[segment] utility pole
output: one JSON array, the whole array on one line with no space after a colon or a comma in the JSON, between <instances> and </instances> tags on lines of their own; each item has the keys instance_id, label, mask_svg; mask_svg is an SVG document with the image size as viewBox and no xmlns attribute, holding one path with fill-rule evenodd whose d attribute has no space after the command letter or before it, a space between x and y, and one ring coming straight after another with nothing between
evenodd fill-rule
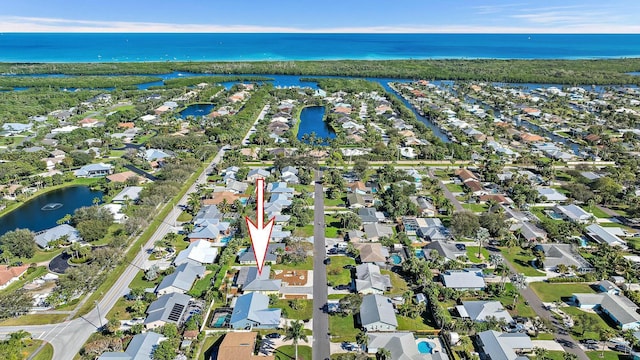
<instances>
[{"instance_id":1,"label":"utility pole","mask_svg":"<svg viewBox=\"0 0 640 360\"><path fill-rule=\"evenodd\" d=\"M96 304L99 317L100 325L100 329L102 329L103 325L100 309L99 302L96 300L94 300L95 305Z\"/></svg>"}]
</instances>

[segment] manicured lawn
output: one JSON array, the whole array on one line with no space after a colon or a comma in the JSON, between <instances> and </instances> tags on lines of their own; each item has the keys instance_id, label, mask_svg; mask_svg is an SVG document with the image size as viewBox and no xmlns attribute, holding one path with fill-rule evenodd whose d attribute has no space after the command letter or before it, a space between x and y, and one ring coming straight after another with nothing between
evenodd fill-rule
<instances>
[{"instance_id":1,"label":"manicured lawn","mask_svg":"<svg viewBox=\"0 0 640 360\"><path fill-rule=\"evenodd\" d=\"M326 215L325 218L325 236L329 238L334 238L338 237L338 233L340 229L340 221L334 216L330 215Z\"/></svg>"},{"instance_id":2,"label":"manicured lawn","mask_svg":"<svg viewBox=\"0 0 640 360\"><path fill-rule=\"evenodd\" d=\"M151 288L155 288L156 286L159 282L159 280L154 281L156 282L148 281L144 278L144 273L143 271L139 271L130 284L129 288L144 288L142 289Z\"/></svg>"},{"instance_id":3,"label":"manicured lawn","mask_svg":"<svg viewBox=\"0 0 640 360\"><path fill-rule=\"evenodd\" d=\"M515 309L509 310L510 314L519 316L528 317L532 318L536 316L535 312L533 310L530 306L525 304L525 300L523 296L518 296L515 305ZM494 298L501 302L505 307L514 305L514 298L506 294L499 297ZM514 287L512 283L505 283L505 293L509 293Z\"/></svg>"},{"instance_id":4,"label":"manicured lawn","mask_svg":"<svg viewBox=\"0 0 640 360\"><path fill-rule=\"evenodd\" d=\"M217 341L221 338L222 334L214 334L206 337L203 342L200 353L198 357L198 360L207 360L211 358L211 354L213 351L216 345L215 345Z\"/></svg>"},{"instance_id":5,"label":"manicured lawn","mask_svg":"<svg viewBox=\"0 0 640 360\"><path fill-rule=\"evenodd\" d=\"M34 360L51 360L53 357L54 350L52 345L48 342L37 354L33 359Z\"/></svg>"},{"instance_id":6,"label":"manicured lawn","mask_svg":"<svg viewBox=\"0 0 640 360\"><path fill-rule=\"evenodd\" d=\"M295 360L295 347L292 345L286 345L277 348L274 352L275 360ZM311 360L312 352L311 347L303 345L298 345L298 360Z\"/></svg>"},{"instance_id":7,"label":"manicured lawn","mask_svg":"<svg viewBox=\"0 0 640 360\"><path fill-rule=\"evenodd\" d=\"M545 359L550 360L563 360L565 352L563 351L547 351ZM553 339L552 337L551 341Z\"/></svg>"},{"instance_id":8,"label":"manicured lawn","mask_svg":"<svg viewBox=\"0 0 640 360\"><path fill-rule=\"evenodd\" d=\"M306 300L300 299L294 300L280 299L272 306L275 308L280 308L283 310L283 314L286 313L286 318L290 319L301 320L308 320L312 318L313 314L313 305L312 300ZM297 302L299 309L293 309L290 304L291 300Z\"/></svg>"},{"instance_id":9,"label":"manicured lawn","mask_svg":"<svg viewBox=\"0 0 640 360\"><path fill-rule=\"evenodd\" d=\"M573 317L574 317L580 314L587 314L588 317L593 319L596 325L595 328L610 328L606 321L598 314L586 312L576 307L564 307L560 310ZM582 335L578 334L583 330L578 327L572 329L573 331L573 336L578 339L599 339L599 335L597 331L590 331L586 332Z\"/></svg>"},{"instance_id":10,"label":"manicured lawn","mask_svg":"<svg viewBox=\"0 0 640 360\"><path fill-rule=\"evenodd\" d=\"M190 291L188 293L194 297L198 298L199 297L210 287L212 283L212 279L215 274L215 272L211 272L208 274L203 278L197 281Z\"/></svg>"},{"instance_id":11,"label":"manicured lawn","mask_svg":"<svg viewBox=\"0 0 640 360\"><path fill-rule=\"evenodd\" d=\"M355 327L354 318L353 316L349 316L331 315L329 318L329 331L331 335L331 342L340 342L347 341L351 342L355 341L356 336L360 330Z\"/></svg>"},{"instance_id":12,"label":"manicured lawn","mask_svg":"<svg viewBox=\"0 0 640 360\"><path fill-rule=\"evenodd\" d=\"M475 203L470 204L466 203L462 203L462 207L473 212L479 213L487 210L487 208L486 204L473 204Z\"/></svg>"},{"instance_id":13,"label":"manicured lawn","mask_svg":"<svg viewBox=\"0 0 640 360\"><path fill-rule=\"evenodd\" d=\"M542 276L546 275L543 272L539 271L530 265L530 261L534 257L525 253L522 249L518 247L512 248L502 248L501 251L502 255L515 267L518 272L522 273L526 276Z\"/></svg>"},{"instance_id":14,"label":"manicured lawn","mask_svg":"<svg viewBox=\"0 0 640 360\"><path fill-rule=\"evenodd\" d=\"M477 246L466 246L467 256L472 263L480 263L488 261L489 257L489 254L487 250L483 247L480 252L483 258L478 258L478 253L479 247Z\"/></svg>"},{"instance_id":15,"label":"manicured lawn","mask_svg":"<svg viewBox=\"0 0 640 360\"><path fill-rule=\"evenodd\" d=\"M582 283L556 283L538 282L534 282L530 284L530 286L543 302L548 302L559 301L563 298L567 297L571 297L573 293L595 293L593 289L588 284Z\"/></svg>"},{"instance_id":16,"label":"manicured lawn","mask_svg":"<svg viewBox=\"0 0 640 360\"><path fill-rule=\"evenodd\" d=\"M296 264L278 264L272 265L272 269L275 270L312 270L313 268L313 258L309 255L304 262Z\"/></svg>"},{"instance_id":17,"label":"manicured lawn","mask_svg":"<svg viewBox=\"0 0 640 360\"><path fill-rule=\"evenodd\" d=\"M588 357L593 360L611 360L626 359L629 357L613 351L605 351L604 353L604 357L599 357L602 353L602 351L589 351L585 352Z\"/></svg>"},{"instance_id":18,"label":"manicured lawn","mask_svg":"<svg viewBox=\"0 0 640 360\"><path fill-rule=\"evenodd\" d=\"M306 190L308 192L313 193L315 189L314 190L314 185L310 185L294 184L292 186L296 192L301 192L304 190Z\"/></svg>"},{"instance_id":19,"label":"manicured lawn","mask_svg":"<svg viewBox=\"0 0 640 360\"><path fill-rule=\"evenodd\" d=\"M184 222L188 222L192 220L193 216L189 213L185 211L184 211L178 216L177 221Z\"/></svg>"},{"instance_id":20,"label":"manicured lawn","mask_svg":"<svg viewBox=\"0 0 640 360\"><path fill-rule=\"evenodd\" d=\"M69 314L28 314L18 317L5 320L0 323L1 326L13 326L36 325L41 325L58 323L64 321Z\"/></svg>"},{"instance_id":21,"label":"manicured lawn","mask_svg":"<svg viewBox=\"0 0 640 360\"><path fill-rule=\"evenodd\" d=\"M353 258L345 256L330 256L331 262L327 267L327 279L329 283L333 286L349 284L351 281L351 271L343 267L349 265L355 265L355 261Z\"/></svg>"},{"instance_id":22,"label":"manicured lawn","mask_svg":"<svg viewBox=\"0 0 640 360\"><path fill-rule=\"evenodd\" d=\"M401 278L398 274L385 269L381 269L381 274L385 275L389 274L391 281L391 290L386 294L394 294L401 295L405 293L409 288L405 280Z\"/></svg>"},{"instance_id":23,"label":"manicured lawn","mask_svg":"<svg viewBox=\"0 0 640 360\"><path fill-rule=\"evenodd\" d=\"M330 199L326 197L324 199L324 205L327 207L332 207L345 206L346 197L342 197L335 199Z\"/></svg>"},{"instance_id":24,"label":"manicured lawn","mask_svg":"<svg viewBox=\"0 0 640 360\"><path fill-rule=\"evenodd\" d=\"M611 217L602 210L596 206L588 207L589 206L585 207L585 210L591 213L597 218L609 218Z\"/></svg>"},{"instance_id":25,"label":"manicured lawn","mask_svg":"<svg viewBox=\"0 0 640 360\"><path fill-rule=\"evenodd\" d=\"M305 227L301 227L297 228L300 229L303 235L309 237L314 235L314 226L311 224L307 225L303 226Z\"/></svg>"},{"instance_id":26,"label":"manicured lawn","mask_svg":"<svg viewBox=\"0 0 640 360\"><path fill-rule=\"evenodd\" d=\"M444 185L446 185L447 189L453 193L460 193L464 192L462 186L454 183L448 183Z\"/></svg>"},{"instance_id":27,"label":"manicured lawn","mask_svg":"<svg viewBox=\"0 0 640 360\"><path fill-rule=\"evenodd\" d=\"M120 320L128 320L132 319L132 315L125 310L136 301L130 300L126 300L123 296L116 301L114 306L105 317L108 319L112 318L116 318Z\"/></svg>"},{"instance_id":28,"label":"manicured lawn","mask_svg":"<svg viewBox=\"0 0 640 360\"><path fill-rule=\"evenodd\" d=\"M422 317L413 318L397 315L396 317L398 324L398 330L416 331L417 330L434 330L434 328L426 324L425 323Z\"/></svg>"},{"instance_id":29,"label":"manicured lawn","mask_svg":"<svg viewBox=\"0 0 640 360\"><path fill-rule=\"evenodd\" d=\"M63 249L62 248L58 248L53 250L48 251L44 251L39 249L37 250L32 258L20 258L20 261L22 261L27 264L34 263L38 263L48 261L52 259L56 256L62 253Z\"/></svg>"}]
</instances>

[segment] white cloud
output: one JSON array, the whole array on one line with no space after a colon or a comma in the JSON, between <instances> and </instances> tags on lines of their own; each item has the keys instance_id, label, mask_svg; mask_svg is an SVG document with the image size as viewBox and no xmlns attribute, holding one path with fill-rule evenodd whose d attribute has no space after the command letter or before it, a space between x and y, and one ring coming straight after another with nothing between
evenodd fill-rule
<instances>
[{"instance_id":1,"label":"white cloud","mask_svg":"<svg viewBox=\"0 0 640 360\"><path fill-rule=\"evenodd\" d=\"M575 18L563 12L551 12L542 13L535 13L512 15L517 19L527 24L520 26L447 25L443 26L429 25L402 25L386 26L318 28L308 29L304 28L248 25L182 24L143 22L117 22L28 17L0 16L0 32L136 32L203 33L262 33L266 32L285 33L522 33L526 34L545 33L640 33L640 24L631 25L618 21L611 21L611 17L603 17L602 13L591 13Z\"/></svg>"}]
</instances>

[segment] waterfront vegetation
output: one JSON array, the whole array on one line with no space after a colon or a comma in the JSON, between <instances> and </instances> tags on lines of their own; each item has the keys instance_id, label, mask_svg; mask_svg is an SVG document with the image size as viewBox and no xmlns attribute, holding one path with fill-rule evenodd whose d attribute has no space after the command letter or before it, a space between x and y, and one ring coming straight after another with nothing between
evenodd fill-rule
<instances>
[{"instance_id":1,"label":"waterfront vegetation","mask_svg":"<svg viewBox=\"0 0 640 360\"><path fill-rule=\"evenodd\" d=\"M307 61L268 62L267 61L245 62L165 62L143 63L16 64L6 63L0 64L0 72L19 74L62 74L85 75L135 74L158 74L179 71L197 73L228 74L275 74L298 75L329 75L426 79L472 80L504 82L569 84L640 84L640 78L624 74L629 72L640 71L640 59L634 58L622 59L580 60L459 60L455 59L437 60L369 60Z\"/></svg>"},{"instance_id":2,"label":"waterfront vegetation","mask_svg":"<svg viewBox=\"0 0 640 360\"><path fill-rule=\"evenodd\" d=\"M146 76L82 76L60 77L39 77L35 76L23 77L17 76L13 77L0 76L0 86L7 87L51 88L81 88L88 89L111 88L129 88L134 85L139 84L163 80L161 78Z\"/></svg>"}]
</instances>

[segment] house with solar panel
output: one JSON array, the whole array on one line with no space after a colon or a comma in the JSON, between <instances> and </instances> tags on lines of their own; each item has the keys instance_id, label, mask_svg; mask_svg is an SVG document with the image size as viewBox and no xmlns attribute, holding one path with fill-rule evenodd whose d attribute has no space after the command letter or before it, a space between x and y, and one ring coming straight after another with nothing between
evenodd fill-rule
<instances>
[{"instance_id":1,"label":"house with solar panel","mask_svg":"<svg viewBox=\"0 0 640 360\"><path fill-rule=\"evenodd\" d=\"M151 303L146 312L147 316L144 322L145 329L153 329L164 326L165 324L170 323L175 324L178 328L183 324L185 316L185 312L192 297L179 293L171 293L159 297L158 299Z\"/></svg>"}]
</instances>

